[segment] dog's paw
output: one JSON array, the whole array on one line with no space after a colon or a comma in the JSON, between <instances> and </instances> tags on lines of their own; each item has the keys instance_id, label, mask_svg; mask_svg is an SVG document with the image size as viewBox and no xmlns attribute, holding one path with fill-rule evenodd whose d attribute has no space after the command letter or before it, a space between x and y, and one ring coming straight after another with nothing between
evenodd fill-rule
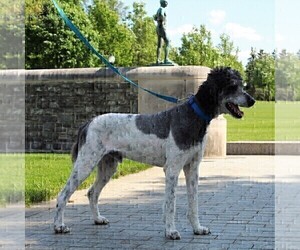
<instances>
[{"instance_id":1,"label":"dog's paw","mask_svg":"<svg viewBox=\"0 0 300 250\"><path fill-rule=\"evenodd\" d=\"M57 234L65 234L70 232L70 228L64 225L60 225L62 226L54 226L54 232Z\"/></svg>"},{"instance_id":2,"label":"dog's paw","mask_svg":"<svg viewBox=\"0 0 300 250\"><path fill-rule=\"evenodd\" d=\"M94 221L96 225L105 225L109 224L109 220L102 216L100 216Z\"/></svg>"},{"instance_id":3,"label":"dog's paw","mask_svg":"<svg viewBox=\"0 0 300 250\"><path fill-rule=\"evenodd\" d=\"M168 232L166 232L166 238L173 240L180 240L181 238L180 233L176 230L172 230Z\"/></svg>"},{"instance_id":4,"label":"dog's paw","mask_svg":"<svg viewBox=\"0 0 300 250\"><path fill-rule=\"evenodd\" d=\"M198 229L194 230L194 234L197 235L206 235L211 234L211 233L210 229L206 227L200 226Z\"/></svg>"}]
</instances>

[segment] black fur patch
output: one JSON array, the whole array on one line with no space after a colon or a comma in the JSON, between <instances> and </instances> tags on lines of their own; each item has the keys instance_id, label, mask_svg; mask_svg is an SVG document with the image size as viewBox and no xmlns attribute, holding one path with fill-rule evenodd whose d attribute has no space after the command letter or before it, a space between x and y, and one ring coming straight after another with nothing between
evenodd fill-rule
<instances>
[{"instance_id":1,"label":"black fur patch","mask_svg":"<svg viewBox=\"0 0 300 250\"><path fill-rule=\"evenodd\" d=\"M202 141L207 129L207 123L199 119L197 116L187 103L183 103L166 111L161 112L157 114L149 115L141 115L137 116L136 121L136 125L139 130L146 134L152 134L156 135L159 139L166 139L171 131L176 144L181 150L186 150Z\"/></svg>"},{"instance_id":2,"label":"black fur patch","mask_svg":"<svg viewBox=\"0 0 300 250\"><path fill-rule=\"evenodd\" d=\"M157 136L158 138L162 139L166 139L168 136L170 132L170 123L171 121L170 110L168 110L156 114L148 115L138 115L136 118L136 125L139 130L146 134L153 134Z\"/></svg>"},{"instance_id":3,"label":"black fur patch","mask_svg":"<svg viewBox=\"0 0 300 250\"><path fill-rule=\"evenodd\" d=\"M171 131L177 146L182 150L186 150L195 145L202 142L204 137L206 133L208 124L204 121L199 119L198 117L191 108L188 103L185 103L172 110Z\"/></svg>"}]
</instances>

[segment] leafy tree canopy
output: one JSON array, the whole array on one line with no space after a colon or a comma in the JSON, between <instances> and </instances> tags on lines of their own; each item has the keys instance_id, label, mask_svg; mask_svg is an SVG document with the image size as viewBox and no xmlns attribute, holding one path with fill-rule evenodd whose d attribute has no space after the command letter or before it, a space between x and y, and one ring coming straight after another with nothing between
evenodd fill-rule
<instances>
[{"instance_id":1,"label":"leafy tree canopy","mask_svg":"<svg viewBox=\"0 0 300 250\"><path fill-rule=\"evenodd\" d=\"M275 55L264 52L264 50L259 50L261 51L257 52L252 47L251 56L248 61L246 68L246 80L250 87L253 93L254 91L257 99L270 101L275 99Z\"/></svg>"},{"instance_id":2,"label":"leafy tree canopy","mask_svg":"<svg viewBox=\"0 0 300 250\"><path fill-rule=\"evenodd\" d=\"M0 69L13 69L24 68L24 36L25 38L24 29L24 6L23 1L19 0L13 1L5 0L1 0L0 3Z\"/></svg>"},{"instance_id":3,"label":"leafy tree canopy","mask_svg":"<svg viewBox=\"0 0 300 250\"><path fill-rule=\"evenodd\" d=\"M128 14L127 18L129 26L133 33L135 37L135 41L133 47L134 61L133 65L143 66L148 65L156 61L156 57L155 53L156 49L157 37L156 33L156 29L153 18L146 15L145 7L145 3L133 3L133 11Z\"/></svg>"},{"instance_id":4,"label":"leafy tree canopy","mask_svg":"<svg viewBox=\"0 0 300 250\"><path fill-rule=\"evenodd\" d=\"M26 18L25 22L26 40L25 46L26 50L26 68L33 68L37 69L42 68L64 68L79 67L96 66L96 59L65 25L59 16L51 1L41 0L26 0ZM87 18L82 6L78 0L71 0L69 1L65 1L60 4L70 19L82 32L91 42L92 44L96 44L98 39L90 20Z\"/></svg>"},{"instance_id":5,"label":"leafy tree canopy","mask_svg":"<svg viewBox=\"0 0 300 250\"><path fill-rule=\"evenodd\" d=\"M250 57L246 66L246 80L249 85L250 89L257 99L270 101L277 100L300 100L300 62L299 53L290 53L283 49L279 54L275 51L272 53L268 53L263 50L257 51L252 48Z\"/></svg>"},{"instance_id":6,"label":"leafy tree canopy","mask_svg":"<svg viewBox=\"0 0 300 250\"><path fill-rule=\"evenodd\" d=\"M242 75L244 75L244 71L242 63L238 59L238 54L239 50L236 48L228 35L224 34L220 35L220 42L216 47L212 41L211 33L203 24L198 28L194 27L192 31L187 34L184 34L182 38L182 47L172 50L172 58L181 65L198 65L207 66L212 68L218 66L229 66L235 69L240 71Z\"/></svg>"},{"instance_id":7,"label":"leafy tree canopy","mask_svg":"<svg viewBox=\"0 0 300 250\"><path fill-rule=\"evenodd\" d=\"M288 100L293 101L295 100L300 101L300 50L297 54L292 53L288 53L285 49L276 56L276 60L275 64L276 68L275 72L276 94L276 100Z\"/></svg>"},{"instance_id":8,"label":"leafy tree canopy","mask_svg":"<svg viewBox=\"0 0 300 250\"><path fill-rule=\"evenodd\" d=\"M133 58L132 49L134 42L134 37L132 33L128 28L124 22L123 23L119 14L116 1L112 2L107 0L101 0L96 2L89 10L89 15L90 19L94 25L96 31L98 36L98 42L97 46L100 52L105 56L114 55L117 61L115 62L119 65L126 66L132 65Z\"/></svg>"}]
</instances>

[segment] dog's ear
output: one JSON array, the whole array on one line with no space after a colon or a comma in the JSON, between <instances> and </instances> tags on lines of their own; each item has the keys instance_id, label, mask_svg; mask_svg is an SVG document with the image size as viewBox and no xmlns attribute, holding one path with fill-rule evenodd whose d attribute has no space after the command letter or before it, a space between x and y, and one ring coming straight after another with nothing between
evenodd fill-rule
<instances>
[{"instance_id":1,"label":"dog's ear","mask_svg":"<svg viewBox=\"0 0 300 250\"><path fill-rule=\"evenodd\" d=\"M203 83L203 84L199 86L197 94L197 96L203 100L210 100L214 99L218 97L219 86L214 82L212 81L208 81L208 80Z\"/></svg>"},{"instance_id":2,"label":"dog's ear","mask_svg":"<svg viewBox=\"0 0 300 250\"><path fill-rule=\"evenodd\" d=\"M218 105L219 100L218 95L219 91L218 87L214 82L206 81L201 85L200 84L198 91L196 95L197 100L201 105L202 108L206 111L208 115L214 116L216 111L215 109Z\"/></svg>"},{"instance_id":3,"label":"dog's ear","mask_svg":"<svg viewBox=\"0 0 300 250\"><path fill-rule=\"evenodd\" d=\"M216 85L218 84L210 83L209 83L204 86L205 90L206 88L205 92L207 93L208 97L212 102L213 99L214 103L217 103L218 99L218 94L220 90L220 86Z\"/></svg>"}]
</instances>

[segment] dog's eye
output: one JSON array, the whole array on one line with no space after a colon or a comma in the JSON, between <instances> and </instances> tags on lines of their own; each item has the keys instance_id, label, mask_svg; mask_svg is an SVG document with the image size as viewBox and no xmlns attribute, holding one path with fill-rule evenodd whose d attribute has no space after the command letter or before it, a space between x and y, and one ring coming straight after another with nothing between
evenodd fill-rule
<instances>
[{"instance_id":1,"label":"dog's eye","mask_svg":"<svg viewBox=\"0 0 300 250\"><path fill-rule=\"evenodd\" d=\"M243 88L245 90L249 90L250 88L250 84L246 83L244 83Z\"/></svg>"}]
</instances>

